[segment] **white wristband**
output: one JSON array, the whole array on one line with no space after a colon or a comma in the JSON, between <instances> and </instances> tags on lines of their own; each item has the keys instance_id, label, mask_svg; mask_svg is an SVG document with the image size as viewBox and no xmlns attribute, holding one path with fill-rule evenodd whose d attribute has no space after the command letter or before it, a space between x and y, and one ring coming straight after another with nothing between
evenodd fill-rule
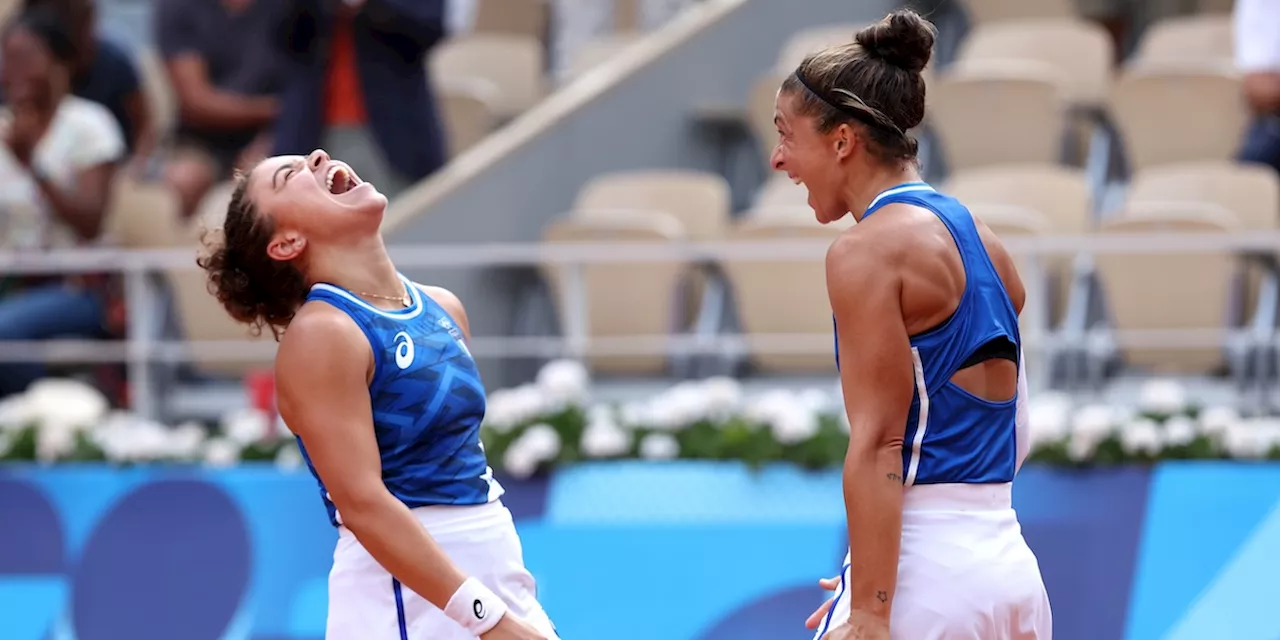
<instances>
[{"instance_id":1,"label":"white wristband","mask_svg":"<svg viewBox=\"0 0 1280 640\"><path fill-rule=\"evenodd\" d=\"M451 597L444 610L445 614L473 635L480 636L492 629L500 621L507 611L508 607L500 598L478 580L474 578L468 578Z\"/></svg>"}]
</instances>

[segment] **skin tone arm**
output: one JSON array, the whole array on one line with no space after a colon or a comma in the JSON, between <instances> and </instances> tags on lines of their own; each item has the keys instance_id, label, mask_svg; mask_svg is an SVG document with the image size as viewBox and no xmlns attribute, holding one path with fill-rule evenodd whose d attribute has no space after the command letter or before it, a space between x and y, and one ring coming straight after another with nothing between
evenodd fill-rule
<instances>
[{"instance_id":1,"label":"skin tone arm","mask_svg":"<svg viewBox=\"0 0 1280 640\"><path fill-rule=\"evenodd\" d=\"M287 425L301 438L346 527L350 529L375 560L413 591L442 610L466 578L408 509L387 490L381 478L381 461L372 423L368 381L373 365L372 352L361 330L342 312L321 302L304 305L279 344L276 366L280 412Z\"/></svg>"},{"instance_id":2,"label":"skin tone arm","mask_svg":"<svg viewBox=\"0 0 1280 640\"><path fill-rule=\"evenodd\" d=\"M895 251L882 242L870 242L853 232L839 239L829 251L826 262L829 296L840 337L841 383L851 435L843 471L843 488L846 505L850 546L850 580L846 590L852 612L849 624L850 638L886 638L896 583L902 523L903 487L903 431L913 397L914 375L908 331L903 320L901 301L902 282L897 267L900 260Z\"/></svg>"},{"instance_id":3,"label":"skin tone arm","mask_svg":"<svg viewBox=\"0 0 1280 640\"><path fill-rule=\"evenodd\" d=\"M125 108L129 118L133 125L135 132L135 138L133 142L133 152L136 160L143 161L150 157L154 153L156 146L156 135L150 107L140 89L128 95L125 100Z\"/></svg>"},{"instance_id":4,"label":"skin tone arm","mask_svg":"<svg viewBox=\"0 0 1280 640\"><path fill-rule=\"evenodd\" d=\"M267 125L274 119L279 105L274 97L242 95L218 89L209 82L205 64L198 54L184 53L167 61L166 65L178 98L181 119L188 124L207 129L246 129Z\"/></svg>"}]
</instances>

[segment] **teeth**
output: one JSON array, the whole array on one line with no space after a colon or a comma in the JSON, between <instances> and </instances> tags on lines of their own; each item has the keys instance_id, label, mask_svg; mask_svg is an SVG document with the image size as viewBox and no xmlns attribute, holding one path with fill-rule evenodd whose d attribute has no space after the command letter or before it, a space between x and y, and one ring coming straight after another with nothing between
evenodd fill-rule
<instances>
[{"instance_id":1,"label":"teeth","mask_svg":"<svg viewBox=\"0 0 1280 640\"><path fill-rule=\"evenodd\" d=\"M348 186L352 186L353 181L349 172L347 172L345 168L340 165L335 164L328 169L326 177L326 188L332 193L335 179L339 172L343 172L344 176L347 180Z\"/></svg>"}]
</instances>

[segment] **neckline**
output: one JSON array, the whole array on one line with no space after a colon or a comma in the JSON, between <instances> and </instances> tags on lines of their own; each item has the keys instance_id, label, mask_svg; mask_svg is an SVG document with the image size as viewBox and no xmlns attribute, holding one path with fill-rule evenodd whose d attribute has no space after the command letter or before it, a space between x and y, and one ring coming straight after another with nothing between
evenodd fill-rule
<instances>
[{"instance_id":1,"label":"neckline","mask_svg":"<svg viewBox=\"0 0 1280 640\"><path fill-rule=\"evenodd\" d=\"M338 286L327 283L316 283L312 285L311 291L323 291L339 296L368 311L391 319L406 320L418 316L424 309L421 290L402 274L396 273L410 297L412 302L411 306L401 310L388 310L377 307L350 291Z\"/></svg>"},{"instance_id":2,"label":"neckline","mask_svg":"<svg viewBox=\"0 0 1280 640\"><path fill-rule=\"evenodd\" d=\"M881 202L885 198L904 193L919 191L934 191L933 187L927 183L922 181L910 182L900 184L880 192L871 202L866 209L864 216L870 214Z\"/></svg>"}]
</instances>

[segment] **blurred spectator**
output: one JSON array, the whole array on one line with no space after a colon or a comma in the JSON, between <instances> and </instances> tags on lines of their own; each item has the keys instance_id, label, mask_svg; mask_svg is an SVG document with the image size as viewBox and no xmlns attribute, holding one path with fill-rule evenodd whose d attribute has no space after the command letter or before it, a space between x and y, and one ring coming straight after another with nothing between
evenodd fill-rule
<instances>
[{"instance_id":1,"label":"blurred spectator","mask_svg":"<svg viewBox=\"0 0 1280 640\"><path fill-rule=\"evenodd\" d=\"M1196 13L1201 10L1204 0L1076 0L1078 12L1084 17L1098 22L1112 35L1115 45L1117 63L1121 62L1136 42L1134 35L1154 22L1165 18Z\"/></svg>"},{"instance_id":2,"label":"blurred spectator","mask_svg":"<svg viewBox=\"0 0 1280 640\"><path fill-rule=\"evenodd\" d=\"M294 62L275 131L275 154L305 154L321 145L350 163L364 178L377 184L380 191L391 196L442 166L446 158L446 143L434 96L425 71L425 58L429 50L446 35L446 0L290 0L282 41L287 56Z\"/></svg>"},{"instance_id":3,"label":"blurred spectator","mask_svg":"<svg viewBox=\"0 0 1280 640\"><path fill-rule=\"evenodd\" d=\"M1241 161L1268 164L1280 172L1280 0L1237 0L1234 16L1235 44L1237 65L1244 76L1245 96L1255 116L1247 133L1240 155Z\"/></svg>"},{"instance_id":4,"label":"blurred spectator","mask_svg":"<svg viewBox=\"0 0 1280 640\"><path fill-rule=\"evenodd\" d=\"M135 172L140 173L147 159L151 158L156 146L155 132L149 106L144 94L136 66L126 50L105 37L98 35L96 28L96 3L92 0L26 0L25 7L47 7L60 16L70 33L76 48L76 57L71 70L71 89L74 95L103 105L111 112L124 135L132 159Z\"/></svg>"},{"instance_id":5,"label":"blurred spectator","mask_svg":"<svg viewBox=\"0 0 1280 640\"><path fill-rule=\"evenodd\" d=\"M70 94L69 88L76 57L73 39L56 13L43 8L26 11L0 33L0 83L9 99L0 128L0 209L4 223L3 246L7 249L38 249L96 242L101 233L117 163L125 156L125 144L118 126L105 107ZM0 340L37 340L64 337L97 337L105 333L117 296L107 277L88 277L27 279L20 288L0 298ZM42 375L42 367L34 364L0 364L0 395L17 392Z\"/></svg>"},{"instance_id":6,"label":"blurred spectator","mask_svg":"<svg viewBox=\"0 0 1280 640\"><path fill-rule=\"evenodd\" d=\"M192 215L209 188L218 182L230 178L235 168L251 164L271 150L270 127L278 111L277 95L283 80L282 67L273 45L273 37L280 20L279 1L270 0L157 0L154 9L154 35L171 81L178 105L177 146L164 171L166 179L179 194L185 214Z\"/></svg>"}]
</instances>

